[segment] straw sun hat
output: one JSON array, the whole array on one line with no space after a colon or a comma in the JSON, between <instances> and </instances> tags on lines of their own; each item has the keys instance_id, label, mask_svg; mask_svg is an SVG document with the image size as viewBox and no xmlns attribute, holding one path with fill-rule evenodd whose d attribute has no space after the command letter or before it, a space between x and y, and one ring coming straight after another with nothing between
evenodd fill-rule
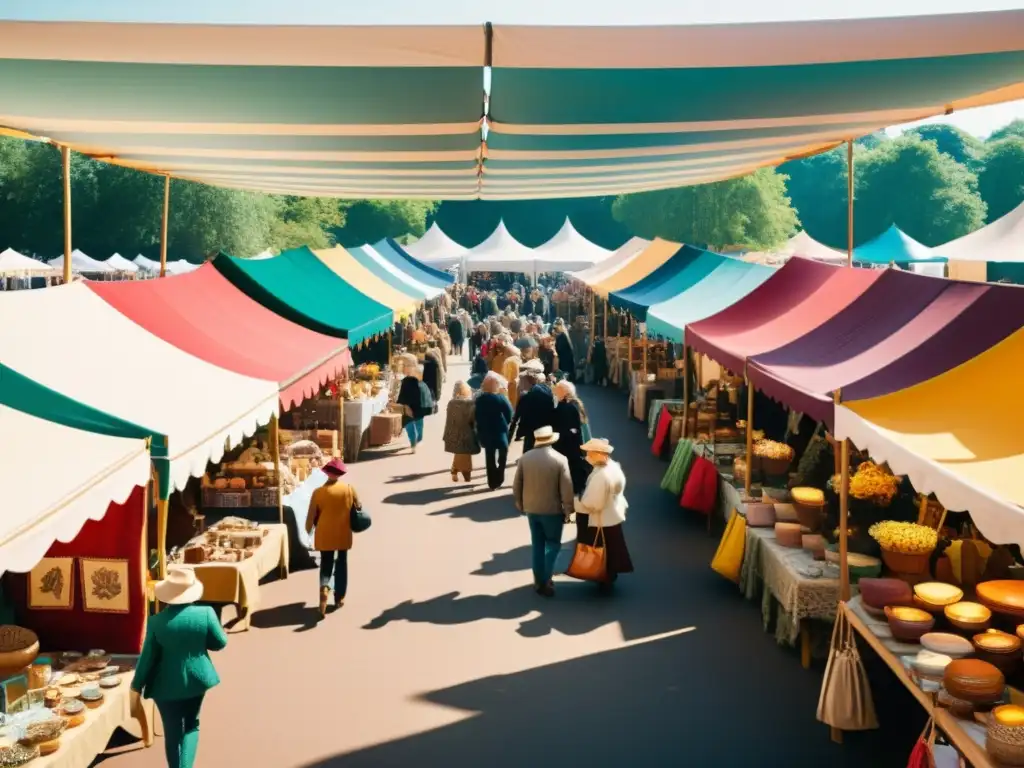
<instances>
[{"instance_id":1,"label":"straw sun hat","mask_svg":"<svg viewBox=\"0 0 1024 768\"><path fill-rule=\"evenodd\" d=\"M544 426L534 431L535 447L540 447L553 444L559 439L559 433L553 431L553 429L549 426Z\"/></svg>"},{"instance_id":2,"label":"straw sun hat","mask_svg":"<svg viewBox=\"0 0 1024 768\"><path fill-rule=\"evenodd\" d=\"M194 603L202 597L204 584L196 579L194 570L182 568L173 568L168 571L166 578L155 585L154 594L158 601L170 605L180 605Z\"/></svg>"},{"instance_id":3,"label":"straw sun hat","mask_svg":"<svg viewBox=\"0 0 1024 768\"><path fill-rule=\"evenodd\" d=\"M599 438L592 438L581 446L581 450L587 453L600 453L608 455L612 453L614 449L611 445L608 440Z\"/></svg>"}]
</instances>

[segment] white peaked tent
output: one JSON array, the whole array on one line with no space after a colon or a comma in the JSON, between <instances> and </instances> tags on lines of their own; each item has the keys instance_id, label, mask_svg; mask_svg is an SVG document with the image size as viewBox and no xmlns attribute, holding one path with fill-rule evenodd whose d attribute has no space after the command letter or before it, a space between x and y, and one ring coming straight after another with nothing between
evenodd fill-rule
<instances>
[{"instance_id":1,"label":"white peaked tent","mask_svg":"<svg viewBox=\"0 0 1024 768\"><path fill-rule=\"evenodd\" d=\"M435 268L444 269L460 265L468 249L462 246L453 240L434 222L421 239L404 246L404 250L412 257Z\"/></svg>"},{"instance_id":2,"label":"white peaked tent","mask_svg":"<svg viewBox=\"0 0 1024 768\"><path fill-rule=\"evenodd\" d=\"M573 277L589 285L597 284L624 267L638 256L646 247L650 245L650 241L639 237L633 237L613 252L606 259L592 267L574 273Z\"/></svg>"},{"instance_id":3,"label":"white peaked tent","mask_svg":"<svg viewBox=\"0 0 1024 768\"><path fill-rule=\"evenodd\" d=\"M747 262L770 265L781 265L794 256L798 256L821 262L835 264L845 264L847 260L847 254L829 247L815 240L805 231L801 230L780 247L772 251L762 252L752 252L742 255L742 260Z\"/></svg>"},{"instance_id":4,"label":"white peaked tent","mask_svg":"<svg viewBox=\"0 0 1024 768\"><path fill-rule=\"evenodd\" d=\"M185 274L193 271L199 268L202 264L195 264L184 259L178 259L180 260L168 261L168 271L173 274Z\"/></svg>"},{"instance_id":5,"label":"white peaked tent","mask_svg":"<svg viewBox=\"0 0 1024 768\"><path fill-rule=\"evenodd\" d=\"M139 271L140 267L119 254L115 252L105 263L110 267L118 271L134 273Z\"/></svg>"},{"instance_id":6,"label":"white peaked tent","mask_svg":"<svg viewBox=\"0 0 1024 768\"><path fill-rule=\"evenodd\" d=\"M24 255L12 249L8 248L0 253L0 276L33 273L40 276L58 276L58 271L48 264Z\"/></svg>"},{"instance_id":7,"label":"white peaked tent","mask_svg":"<svg viewBox=\"0 0 1024 768\"><path fill-rule=\"evenodd\" d=\"M92 274L109 274L117 271L105 263L90 257L78 249L74 249L71 255L71 267L73 273ZM48 264L58 269L63 269L64 263L64 256L62 255L48 261Z\"/></svg>"},{"instance_id":8,"label":"white peaked tent","mask_svg":"<svg viewBox=\"0 0 1024 768\"><path fill-rule=\"evenodd\" d=\"M267 249L249 258L256 260L263 260L268 259L273 257L274 255L272 251Z\"/></svg>"},{"instance_id":9,"label":"white peaked tent","mask_svg":"<svg viewBox=\"0 0 1024 768\"><path fill-rule=\"evenodd\" d=\"M152 274L159 274L160 268L159 262L150 259L140 254L131 261L135 264L143 271Z\"/></svg>"},{"instance_id":10,"label":"white peaked tent","mask_svg":"<svg viewBox=\"0 0 1024 768\"><path fill-rule=\"evenodd\" d=\"M534 263L534 250L520 243L509 233L503 221L499 222L493 233L481 243L464 254L462 261L462 274L466 279L472 272L520 272L532 275Z\"/></svg>"},{"instance_id":11,"label":"white peaked tent","mask_svg":"<svg viewBox=\"0 0 1024 768\"><path fill-rule=\"evenodd\" d=\"M999 262L1024 262L1024 203L1020 203L1016 208L985 227L943 245L936 249L950 261Z\"/></svg>"},{"instance_id":12,"label":"white peaked tent","mask_svg":"<svg viewBox=\"0 0 1024 768\"><path fill-rule=\"evenodd\" d=\"M611 256L613 252L597 245L580 234L573 226L568 217L558 232L549 240L534 250L534 268L537 273L548 272L571 272L601 264Z\"/></svg>"},{"instance_id":13,"label":"white peaked tent","mask_svg":"<svg viewBox=\"0 0 1024 768\"><path fill-rule=\"evenodd\" d=\"M167 274L183 274L197 269L200 265L193 264L183 259L167 261ZM159 275L160 271L160 265L159 261L150 259L140 254L132 261L142 270L155 275Z\"/></svg>"},{"instance_id":14,"label":"white peaked tent","mask_svg":"<svg viewBox=\"0 0 1024 768\"><path fill-rule=\"evenodd\" d=\"M103 518L110 503L124 502L135 487L146 484L150 476L150 455L144 440L118 437L84 431L52 422L0 405L0 433L8 437L0 443L0 481L7 496L0 522L0 571L27 572L35 566L55 541L70 542L87 521ZM39 459L51 452L56 445L67 459L56 473L50 463Z\"/></svg>"}]
</instances>

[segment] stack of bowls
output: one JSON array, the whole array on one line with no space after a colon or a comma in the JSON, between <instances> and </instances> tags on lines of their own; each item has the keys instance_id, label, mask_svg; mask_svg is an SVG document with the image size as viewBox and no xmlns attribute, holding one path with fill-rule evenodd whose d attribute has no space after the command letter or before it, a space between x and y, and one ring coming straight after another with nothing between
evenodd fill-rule
<instances>
[{"instance_id":1,"label":"stack of bowls","mask_svg":"<svg viewBox=\"0 0 1024 768\"><path fill-rule=\"evenodd\" d=\"M817 531L820 527L825 514L825 496L821 490L811 487L796 487L791 489L793 503L799 522L811 532Z\"/></svg>"},{"instance_id":2,"label":"stack of bowls","mask_svg":"<svg viewBox=\"0 0 1024 768\"><path fill-rule=\"evenodd\" d=\"M986 747L989 754L998 764L1012 766L1024 766L1024 707L1010 704L999 706L992 711L986 736Z\"/></svg>"},{"instance_id":3,"label":"stack of bowls","mask_svg":"<svg viewBox=\"0 0 1024 768\"><path fill-rule=\"evenodd\" d=\"M963 658L973 653L974 649L972 642L958 635L941 632L930 632L920 637L920 642L923 648L932 652L945 655L953 659Z\"/></svg>"},{"instance_id":4,"label":"stack of bowls","mask_svg":"<svg viewBox=\"0 0 1024 768\"><path fill-rule=\"evenodd\" d=\"M859 582L859 588L862 604L868 612L876 616L884 616L884 609L888 606L911 605L913 596L910 586L902 580L889 578L861 578Z\"/></svg>"},{"instance_id":5,"label":"stack of bowls","mask_svg":"<svg viewBox=\"0 0 1024 768\"><path fill-rule=\"evenodd\" d=\"M902 642L913 643L918 642L923 635L930 632L935 622L935 618L929 613L918 608L903 606L886 606L884 610L892 634L895 639Z\"/></svg>"},{"instance_id":6,"label":"stack of bowls","mask_svg":"<svg viewBox=\"0 0 1024 768\"><path fill-rule=\"evenodd\" d=\"M1005 678L1002 672L990 663L977 659L960 659L951 661L946 667L943 677L943 686L948 694L975 707L985 707L998 703L1003 696L1005 685Z\"/></svg>"},{"instance_id":7,"label":"stack of bowls","mask_svg":"<svg viewBox=\"0 0 1024 768\"><path fill-rule=\"evenodd\" d=\"M777 542L782 546L793 548L801 548L803 532L799 523L793 523L777 522L774 529Z\"/></svg>"}]
</instances>

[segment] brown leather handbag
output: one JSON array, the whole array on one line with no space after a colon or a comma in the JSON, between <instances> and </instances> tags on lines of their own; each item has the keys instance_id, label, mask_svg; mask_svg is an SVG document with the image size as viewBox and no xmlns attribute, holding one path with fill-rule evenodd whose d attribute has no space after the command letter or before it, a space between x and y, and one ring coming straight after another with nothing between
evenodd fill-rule
<instances>
[{"instance_id":1,"label":"brown leather handbag","mask_svg":"<svg viewBox=\"0 0 1024 768\"><path fill-rule=\"evenodd\" d=\"M586 581L599 582L607 582L607 564L605 540L602 526L596 534L593 545L577 542L572 559L566 574L574 578Z\"/></svg>"}]
</instances>

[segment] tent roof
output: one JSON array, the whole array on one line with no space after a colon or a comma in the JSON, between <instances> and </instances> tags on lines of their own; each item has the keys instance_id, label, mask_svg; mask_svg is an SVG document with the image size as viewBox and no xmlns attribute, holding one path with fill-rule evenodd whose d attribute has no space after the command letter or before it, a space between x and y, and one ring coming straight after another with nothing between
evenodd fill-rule
<instances>
[{"instance_id":1,"label":"tent roof","mask_svg":"<svg viewBox=\"0 0 1024 768\"><path fill-rule=\"evenodd\" d=\"M710 269L702 267L703 276L676 295L662 302L651 305L647 311L647 327L649 335L661 336L675 343L683 343L685 327L719 312L738 301L771 277L777 271L771 267L748 263L724 256L707 252L701 258L716 257Z\"/></svg>"},{"instance_id":2,"label":"tent roof","mask_svg":"<svg viewBox=\"0 0 1024 768\"><path fill-rule=\"evenodd\" d=\"M784 346L749 358L747 373L752 382L770 396L803 413L832 426L834 409L831 393L840 388L844 397L852 399L865 394L887 394L944 372L972 358L1024 326L1024 287L966 283L886 269L880 278L850 304L822 324Z\"/></svg>"},{"instance_id":3,"label":"tent roof","mask_svg":"<svg viewBox=\"0 0 1024 768\"><path fill-rule=\"evenodd\" d=\"M55 275L58 271L47 263L24 255L12 249L8 248L0 253L0 274L33 272L38 273Z\"/></svg>"},{"instance_id":4,"label":"tent roof","mask_svg":"<svg viewBox=\"0 0 1024 768\"><path fill-rule=\"evenodd\" d=\"M646 321L647 308L651 305L670 299L705 276L718 263L715 255L689 245L681 245L673 256L655 270L632 285L609 294L608 299L611 306L629 311L641 322Z\"/></svg>"},{"instance_id":5,"label":"tent roof","mask_svg":"<svg viewBox=\"0 0 1024 768\"><path fill-rule=\"evenodd\" d=\"M241 259L220 254L213 261L214 266L241 291L281 316L317 332L347 339L353 346L374 335L392 329L393 313L391 309L361 293L329 268L307 247L303 246L264 260Z\"/></svg>"},{"instance_id":6,"label":"tent roof","mask_svg":"<svg viewBox=\"0 0 1024 768\"><path fill-rule=\"evenodd\" d=\"M272 312L238 290L209 263L190 273L156 280L88 283L89 288L131 320L172 345L214 365L250 377L278 382L283 407L288 408L315 394L326 380L345 368L351 361L347 342L309 330Z\"/></svg>"},{"instance_id":7,"label":"tent roof","mask_svg":"<svg viewBox=\"0 0 1024 768\"><path fill-rule=\"evenodd\" d=\"M1013 210L982 228L943 245L938 248L949 260L996 262L1024 262L1024 201Z\"/></svg>"},{"instance_id":8,"label":"tent roof","mask_svg":"<svg viewBox=\"0 0 1024 768\"><path fill-rule=\"evenodd\" d=\"M166 266L168 275L189 273L203 265L199 264L194 264L184 259L177 260L169 260ZM141 269L152 274L159 274L160 270L160 261L150 259L140 254L131 261Z\"/></svg>"},{"instance_id":9,"label":"tent roof","mask_svg":"<svg viewBox=\"0 0 1024 768\"><path fill-rule=\"evenodd\" d=\"M593 266L574 273L573 277L588 285L592 285L610 276L620 270L629 262L635 258L651 243L647 240L639 237L633 237L615 250L609 257Z\"/></svg>"},{"instance_id":10,"label":"tent roof","mask_svg":"<svg viewBox=\"0 0 1024 768\"><path fill-rule=\"evenodd\" d=\"M775 272L771 277L740 300L716 314L686 327L686 343L735 373L743 373L747 358L785 345L826 321L851 303L881 276L884 271L837 267L801 258L793 258Z\"/></svg>"},{"instance_id":11,"label":"tent roof","mask_svg":"<svg viewBox=\"0 0 1024 768\"><path fill-rule=\"evenodd\" d=\"M638 254L633 258L625 261L621 268L611 274L606 276L598 282L591 284L593 291L600 296L606 297L612 292L622 290L637 283L645 277L655 271L679 251L681 244L659 238L655 238Z\"/></svg>"},{"instance_id":12,"label":"tent roof","mask_svg":"<svg viewBox=\"0 0 1024 768\"><path fill-rule=\"evenodd\" d=\"M81 273L92 274L103 274L115 272L113 268L104 262L96 260L76 248L71 255L71 263L72 271ZM62 255L48 261L48 264L57 269L62 269L64 264L64 256Z\"/></svg>"},{"instance_id":13,"label":"tent roof","mask_svg":"<svg viewBox=\"0 0 1024 768\"><path fill-rule=\"evenodd\" d=\"M611 251L592 242L578 232L567 217L563 225L551 239L534 249L535 263L534 267L537 272L566 272L594 266L602 263L612 255Z\"/></svg>"},{"instance_id":14,"label":"tent roof","mask_svg":"<svg viewBox=\"0 0 1024 768\"><path fill-rule=\"evenodd\" d=\"M139 271L140 266L130 261L118 253L114 253L111 257L107 259L105 263L110 267L119 271L135 273Z\"/></svg>"},{"instance_id":15,"label":"tent roof","mask_svg":"<svg viewBox=\"0 0 1024 768\"><path fill-rule=\"evenodd\" d=\"M1024 488L1018 480L1024 475L1024 406L1018 398L1007 400L995 419L980 418L975 409L962 407L965 397L988 390L993 381L1011 380L1019 374L1024 354L1024 330L1019 330L999 344L945 373L905 389L875 398L848 402L836 408L835 434L840 438L849 438L858 448L869 451L876 460L887 462L894 472L907 475L920 493L934 493L948 510L968 510L983 535L995 544L1024 543Z\"/></svg>"},{"instance_id":16,"label":"tent roof","mask_svg":"<svg viewBox=\"0 0 1024 768\"><path fill-rule=\"evenodd\" d=\"M780 247L771 251L746 253L741 257L745 261L766 264L781 264L794 256L800 256L807 259L836 264L845 264L848 258L846 253L831 248L813 239L805 230L801 230Z\"/></svg>"},{"instance_id":17,"label":"tent roof","mask_svg":"<svg viewBox=\"0 0 1024 768\"><path fill-rule=\"evenodd\" d=\"M348 252L361 264L379 278L403 293L414 296L418 299L428 299L436 297L442 292L442 288L426 285L416 279L396 266L376 251L374 247L367 244L362 246L347 248Z\"/></svg>"},{"instance_id":18,"label":"tent roof","mask_svg":"<svg viewBox=\"0 0 1024 768\"><path fill-rule=\"evenodd\" d=\"M407 254L402 246L389 237L376 242L373 246L378 253L401 270L425 285L442 289L454 283L454 278L448 273L421 263Z\"/></svg>"},{"instance_id":19,"label":"tent roof","mask_svg":"<svg viewBox=\"0 0 1024 768\"><path fill-rule=\"evenodd\" d=\"M460 263L462 257L468 250L450 238L435 221L420 239L405 246L406 252L411 256L425 263L435 266L453 266Z\"/></svg>"},{"instance_id":20,"label":"tent roof","mask_svg":"<svg viewBox=\"0 0 1024 768\"><path fill-rule=\"evenodd\" d=\"M511 235L503 220L499 220L495 230L481 243L467 251L464 259L467 272L496 271L532 272L534 255L534 250L522 244Z\"/></svg>"},{"instance_id":21,"label":"tent roof","mask_svg":"<svg viewBox=\"0 0 1024 768\"><path fill-rule=\"evenodd\" d=\"M39 418L0 404L0 431L6 438L0 442L0 481L5 489L4 513L0 518L0 571L27 572L37 565L55 541L72 541L86 521L103 518L110 503L122 503L136 486L146 485L150 476L150 459L145 440L110 436L69 427ZM41 459L56 451L65 458L59 471L55 471L52 463ZM0 382L6 384L4 370L0 367Z\"/></svg>"},{"instance_id":22,"label":"tent roof","mask_svg":"<svg viewBox=\"0 0 1024 768\"><path fill-rule=\"evenodd\" d=\"M101 299L84 281L42 290L9 292L0 303L0 362L37 384L36 391L18 408L38 416L85 429L95 429L100 417L89 409L114 417L105 428L112 434L136 437L150 435L156 438L153 454L170 458L169 478L174 489L182 489L190 476L204 474L208 461L221 459L227 439L236 444L278 412L277 382L251 378L214 366L156 337ZM26 343L25 328L32 328L31 343Z\"/></svg>"},{"instance_id":23,"label":"tent roof","mask_svg":"<svg viewBox=\"0 0 1024 768\"><path fill-rule=\"evenodd\" d=\"M402 315L407 315L414 312L419 300L395 287L389 282L379 277L367 268L342 247L336 245L333 249L315 250L314 254L337 275L345 280L357 290L374 300Z\"/></svg>"},{"instance_id":24,"label":"tent roof","mask_svg":"<svg viewBox=\"0 0 1024 768\"><path fill-rule=\"evenodd\" d=\"M864 264L882 264L916 262L943 262L947 259L935 250L920 243L892 224L887 230L868 242L856 247L853 254L853 262Z\"/></svg>"}]
</instances>

